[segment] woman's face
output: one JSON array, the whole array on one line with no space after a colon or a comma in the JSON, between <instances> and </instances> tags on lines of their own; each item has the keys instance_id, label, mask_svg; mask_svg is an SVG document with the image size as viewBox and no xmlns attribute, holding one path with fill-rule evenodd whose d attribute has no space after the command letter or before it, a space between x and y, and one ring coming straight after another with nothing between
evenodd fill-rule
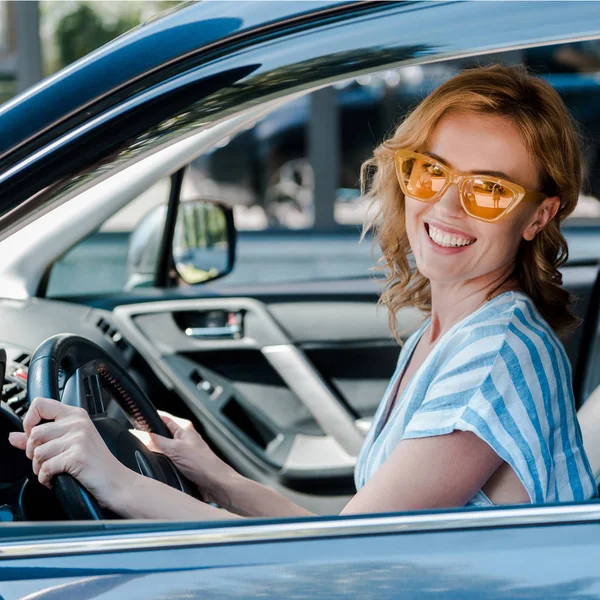
<instances>
[{"instance_id":1,"label":"woman's face","mask_svg":"<svg viewBox=\"0 0 600 600\"><path fill-rule=\"evenodd\" d=\"M547 199L541 204L522 202L503 218L493 223L482 222L468 215L461 206L457 184L452 184L438 201L427 203L406 197L406 229L418 270L432 282L459 283L480 279L484 284L501 276L514 262L521 240L531 240L558 209L559 198ZM528 191L538 191L538 176L536 166L515 126L506 117L464 113L448 113L439 121L426 148L421 150L461 173L494 173L503 178L519 184ZM466 245L448 247L439 231L457 236L452 242ZM435 236L439 243L433 240L431 235Z\"/></svg>"}]
</instances>

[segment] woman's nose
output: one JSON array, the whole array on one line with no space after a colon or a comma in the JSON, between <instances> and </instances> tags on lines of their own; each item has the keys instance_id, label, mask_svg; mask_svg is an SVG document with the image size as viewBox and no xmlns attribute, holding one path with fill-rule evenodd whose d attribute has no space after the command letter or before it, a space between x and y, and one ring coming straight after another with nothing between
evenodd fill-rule
<instances>
[{"instance_id":1,"label":"woman's nose","mask_svg":"<svg viewBox=\"0 0 600 600\"><path fill-rule=\"evenodd\" d=\"M450 218L463 218L466 214L460 202L459 189L458 184L452 183L446 190L437 202L435 208L439 215Z\"/></svg>"}]
</instances>

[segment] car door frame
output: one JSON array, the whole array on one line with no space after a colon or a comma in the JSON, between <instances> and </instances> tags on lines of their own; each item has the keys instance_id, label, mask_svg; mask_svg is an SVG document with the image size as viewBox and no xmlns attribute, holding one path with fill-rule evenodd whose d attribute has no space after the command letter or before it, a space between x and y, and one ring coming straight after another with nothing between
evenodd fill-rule
<instances>
[{"instance_id":1,"label":"car door frame","mask_svg":"<svg viewBox=\"0 0 600 600\"><path fill-rule=\"evenodd\" d=\"M111 526L71 524L40 526L17 524L0 528L0 575L4 600L17 600L27 593L36 598L69 600L81 597L123 598L124 589L132 580L139 598L155 597L178 598L183 591L223 598L278 597L307 594L314 598L361 597L397 598L402 592L408 597L431 598L479 598L496 600L519 597L565 598L595 584L598 591L597 563L594 552L600 509L597 504L580 505L557 505L445 511L399 515L368 515L235 523L124 523Z\"/></svg>"}]
</instances>

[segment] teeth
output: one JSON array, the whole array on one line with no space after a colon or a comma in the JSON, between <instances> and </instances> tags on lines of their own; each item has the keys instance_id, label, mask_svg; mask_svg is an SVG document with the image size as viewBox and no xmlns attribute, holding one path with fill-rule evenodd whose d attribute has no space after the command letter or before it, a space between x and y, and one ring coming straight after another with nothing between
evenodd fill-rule
<instances>
[{"instance_id":1,"label":"teeth","mask_svg":"<svg viewBox=\"0 0 600 600\"><path fill-rule=\"evenodd\" d=\"M431 239L437 244L444 247L456 247L469 245L473 243L475 239L466 237L456 234L452 234L448 233L429 225L428 232Z\"/></svg>"}]
</instances>

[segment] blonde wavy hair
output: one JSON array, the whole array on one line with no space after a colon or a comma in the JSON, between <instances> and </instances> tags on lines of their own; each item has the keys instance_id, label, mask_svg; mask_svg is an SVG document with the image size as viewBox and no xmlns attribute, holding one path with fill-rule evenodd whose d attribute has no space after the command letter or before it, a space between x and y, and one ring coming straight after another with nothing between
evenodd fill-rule
<instances>
[{"instance_id":1,"label":"blonde wavy hair","mask_svg":"<svg viewBox=\"0 0 600 600\"><path fill-rule=\"evenodd\" d=\"M431 310L430 282L410 264L410 249L405 222L405 200L397 179L394 166L394 153L401 148L419 150L424 148L441 117L451 111L503 116L511 120L520 132L528 150L535 159L539 176L539 189L549 197L560 196L560 206L556 215L531 242L522 240L512 273L490 293L490 299L504 283L512 280L530 297L541 314L560 337L565 338L580 322L571 312L572 297L562 286L562 277L558 269L568 258L567 243L560 231L560 224L576 207L583 176L583 157L577 128L560 96L547 82L528 73L524 68L495 65L465 70L445 82L429 95L402 121L393 134L375 149L372 157L363 163L361 170L361 185L364 195L373 199L378 212L365 226L363 235L371 230L382 252L376 269L385 273L384 289L378 302L389 309L389 325L392 333L399 342L396 313L402 308L413 305L428 314Z\"/></svg>"}]
</instances>

